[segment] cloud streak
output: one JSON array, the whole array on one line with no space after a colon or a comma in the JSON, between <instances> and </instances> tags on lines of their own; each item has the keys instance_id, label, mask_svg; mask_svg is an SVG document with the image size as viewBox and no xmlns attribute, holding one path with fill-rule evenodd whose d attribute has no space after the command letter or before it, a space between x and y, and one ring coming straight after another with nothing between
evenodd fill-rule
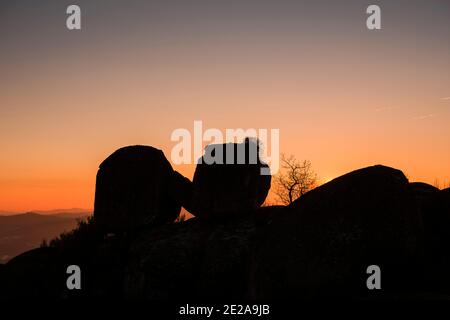
<instances>
[{"instance_id":1,"label":"cloud streak","mask_svg":"<svg viewBox=\"0 0 450 320\"><path fill-rule=\"evenodd\" d=\"M379 107L381 108L376 108L375 110L376 112L389 111L393 109L392 107Z\"/></svg>"},{"instance_id":2,"label":"cloud streak","mask_svg":"<svg viewBox=\"0 0 450 320\"><path fill-rule=\"evenodd\" d=\"M433 113L431 114L421 115L413 118L416 120L423 120L432 118L436 116L437 115Z\"/></svg>"}]
</instances>

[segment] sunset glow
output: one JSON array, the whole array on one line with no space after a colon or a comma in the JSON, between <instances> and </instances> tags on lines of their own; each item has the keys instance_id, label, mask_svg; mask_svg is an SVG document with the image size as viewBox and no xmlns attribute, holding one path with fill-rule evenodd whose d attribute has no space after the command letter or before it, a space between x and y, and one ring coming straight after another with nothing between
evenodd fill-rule
<instances>
[{"instance_id":1,"label":"sunset glow","mask_svg":"<svg viewBox=\"0 0 450 320\"><path fill-rule=\"evenodd\" d=\"M138 4L125 9L115 1L109 1L99 8L88 1L78 1L84 6L85 28L77 33L68 32L64 26L64 7L69 2L63 1L57 5L9 4L0 11L1 74L0 89L0 211L18 212L62 208L93 208L96 172L101 161L115 150L126 145L143 144L162 149L168 158L175 143L169 140L172 131L178 128L192 129L194 120L201 120L209 128L280 128L280 151L311 162L320 179L324 182L357 168L375 164L382 164L403 170L411 181L422 181L432 184L438 179L442 185L450 182L450 37L449 2L435 0L436 6L416 4L406 14L401 5L381 2L385 12L382 31L370 32L364 26L364 4L357 3L341 8L334 4L297 5L292 1L276 8L266 3L256 7L224 1L214 6L160 3L156 6ZM182 165L173 167L189 178L193 176L195 165Z\"/></svg>"}]
</instances>

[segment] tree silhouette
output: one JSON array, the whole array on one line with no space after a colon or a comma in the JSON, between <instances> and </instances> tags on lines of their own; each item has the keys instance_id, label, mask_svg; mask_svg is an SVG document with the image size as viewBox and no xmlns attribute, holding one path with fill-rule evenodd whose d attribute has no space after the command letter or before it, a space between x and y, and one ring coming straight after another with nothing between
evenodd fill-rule
<instances>
[{"instance_id":1,"label":"tree silhouette","mask_svg":"<svg viewBox=\"0 0 450 320\"><path fill-rule=\"evenodd\" d=\"M444 179L441 185L441 181L437 178L435 178L433 185L435 187L439 189L443 189L450 188L450 179L447 183Z\"/></svg>"},{"instance_id":2,"label":"tree silhouette","mask_svg":"<svg viewBox=\"0 0 450 320\"><path fill-rule=\"evenodd\" d=\"M287 158L283 153L281 156L281 171L274 177L275 183L275 193L278 197L281 203L285 205L289 205L304 194L317 186L317 176L312 169L311 163L309 160L299 161L292 155Z\"/></svg>"}]
</instances>

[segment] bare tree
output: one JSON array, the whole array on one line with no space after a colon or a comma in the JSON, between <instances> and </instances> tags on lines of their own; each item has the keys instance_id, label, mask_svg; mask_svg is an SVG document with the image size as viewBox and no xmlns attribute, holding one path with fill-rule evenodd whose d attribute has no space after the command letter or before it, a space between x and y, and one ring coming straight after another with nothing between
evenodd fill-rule
<instances>
[{"instance_id":1,"label":"bare tree","mask_svg":"<svg viewBox=\"0 0 450 320\"><path fill-rule=\"evenodd\" d=\"M317 176L312 169L311 161L305 160L300 162L291 154L288 158L282 153L281 160L281 171L274 177L275 183L275 193L278 197L281 203L286 205L290 204L307 192L317 186Z\"/></svg>"},{"instance_id":2,"label":"bare tree","mask_svg":"<svg viewBox=\"0 0 450 320\"><path fill-rule=\"evenodd\" d=\"M440 189L441 189L440 183L439 179L435 178L433 185L435 188Z\"/></svg>"},{"instance_id":3,"label":"bare tree","mask_svg":"<svg viewBox=\"0 0 450 320\"><path fill-rule=\"evenodd\" d=\"M433 185L435 187L442 190L448 188L450 188L450 179L447 183L444 179L441 185L441 183L439 179L437 178L435 178Z\"/></svg>"}]
</instances>

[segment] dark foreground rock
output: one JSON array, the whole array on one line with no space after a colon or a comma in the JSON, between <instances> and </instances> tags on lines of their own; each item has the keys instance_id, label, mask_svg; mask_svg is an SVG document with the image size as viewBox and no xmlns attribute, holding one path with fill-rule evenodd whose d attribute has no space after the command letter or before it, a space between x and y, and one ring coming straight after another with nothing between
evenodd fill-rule
<instances>
[{"instance_id":1,"label":"dark foreground rock","mask_svg":"<svg viewBox=\"0 0 450 320\"><path fill-rule=\"evenodd\" d=\"M431 185L425 183L419 182L414 182L409 184L410 188L412 191L415 198L420 209L429 202L430 198L440 191L439 189Z\"/></svg>"},{"instance_id":2,"label":"dark foreground rock","mask_svg":"<svg viewBox=\"0 0 450 320\"><path fill-rule=\"evenodd\" d=\"M201 217L214 217L233 214L253 211L261 206L265 200L269 191L271 182L271 176L262 174L262 170L269 170L269 167L259 159L259 150L256 142L247 139L245 143L239 144L220 144L207 146L205 154L197 165L193 180L193 184L192 213L196 216ZM252 150L255 150L255 162L251 163L249 155ZM215 161L219 159L220 163L212 163L206 158L209 156L215 157ZM238 163L238 155L242 155L242 163ZM226 162L227 156L231 159L233 163Z\"/></svg>"},{"instance_id":3,"label":"dark foreground rock","mask_svg":"<svg viewBox=\"0 0 450 320\"><path fill-rule=\"evenodd\" d=\"M253 250L257 247L258 236L267 223L268 214L254 214L238 218L216 222L196 218L155 230L136 239L130 247L130 260L126 270L125 285L124 289L127 296L135 298L142 297L153 299L175 300L192 299L213 300L218 301L222 299L241 299L248 296L248 270L249 260Z\"/></svg>"},{"instance_id":4,"label":"dark foreground rock","mask_svg":"<svg viewBox=\"0 0 450 320\"><path fill-rule=\"evenodd\" d=\"M422 213L425 233L425 254L427 282L430 290L436 290L440 292L448 292L450 289L450 273L447 271L450 270L450 234L449 230L450 224L450 188L429 193L427 197L423 197L420 203L420 209Z\"/></svg>"},{"instance_id":5,"label":"dark foreground rock","mask_svg":"<svg viewBox=\"0 0 450 320\"><path fill-rule=\"evenodd\" d=\"M376 166L355 171L334 180L306 194L290 207L264 207L245 214L226 215L218 219L193 218L185 222L146 227L133 234L118 234L107 238L85 237L88 241L62 241L56 247L39 249L24 254L12 260L0 270L0 277L7 280L0 288L0 297L37 297L43 298L100 297L138 298L175 301L230 301L254 299L264 301L280 299L323 298L446 298L450 293L448 288L437 292L439 280L449 271L438 264L449 250L446 244L433 240L435 248L423 240L435 232L445 240L444 225L437 229L437 223L446 224L449 202L448 191L438 191L440 201L434 202L439 213L433 212L424 220L425 232L423 230L420 212L426 213L417 204L414 193L401 171L381 166ZM82 271L82 290L76 292L65 289L66 269L69 264L78 264ZM369 265L378 265L381 269L381 291L369 291L366 286L368 275L365 271ZM431 277L425 273L435 273Z\"/></svg>"},{"instance_id":6,"label":"dark foreground rock","mask_svg":"<svg viewBox=\"0 0 450 320\"><path fill-rule=\"evenodd\" d=\"M135 229L145 225L161 225L175 220L180 213L181 203L173 193L173 179L174 171L162 151L148 146L129 146L117 150L101 163L97 176L94 214L95 222L107 232L118 232Z\"/></svg>"},{"instance_id":7,"label":"dark foreground rock","mask_svg":"<svg viewBox=\"0 0 450 320\"><path fill-rule=\"evenodd\" d=\"M383 290L407 290L410 273L419 272L416 267L421 256L422 246L422 228L421 219L408 185L408 181L401 171L381 166L374 166L349 173L311 191L293 203L287 212L274 222L268 229L263 241L255 254L253 265L254 280L252 285L253 297L258 299L271 298L288 298L293 295L309 298L326 294L332 296L362 296L368 292L365 280L368 276L365 271L369 265L378 265L382 271Z\"/></svg>"},{"instance_id":8,"label":"dark foreground rock","mask_svg":"<svg viewBox=\"0 0 450 320\"><path fill-rule=\"evenodd\" d=\"M31 250L12 259L3 268L2 284L0 287L0 297L13 299L23 297L37 298L42 297L62 297L61 292L65 285L65 270L62 265L58 262L59 258L55 249L51 248L40 248Z\"/></svg>"}]
</instances>

